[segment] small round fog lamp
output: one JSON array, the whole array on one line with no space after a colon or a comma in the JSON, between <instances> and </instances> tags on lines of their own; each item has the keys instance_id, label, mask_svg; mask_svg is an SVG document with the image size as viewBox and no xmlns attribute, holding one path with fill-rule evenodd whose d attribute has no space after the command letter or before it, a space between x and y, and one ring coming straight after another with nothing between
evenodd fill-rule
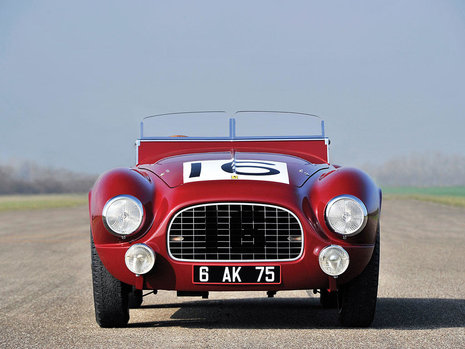
<instances>
[{"instance_id":1,"label":"small round fog lamp","mask_svg":"<svg viewBox=\"0 0 465 349\"><path fill-rule=\"evenodd\" d=\"M320 267L325 274L332 276L338 276L345 272L348 267L349 263L349 256L346 250L344 250L341 246L335 245L330 245L321 250L319 257L319 261Z\"/></svg>"},{"instance_id":2,"label":"small round fog lamp","mask_svg":"<svg viewBox=\"0 0 465 349\"><path fill-rule=\"evenodd\" d=\"M139 243L131 246L127 251L125 255L125 262L128 269L132 272L138 275L147 273L153 268L155 261L155 254L151 248L144 244Z\"/></svg>"}]
</instances>

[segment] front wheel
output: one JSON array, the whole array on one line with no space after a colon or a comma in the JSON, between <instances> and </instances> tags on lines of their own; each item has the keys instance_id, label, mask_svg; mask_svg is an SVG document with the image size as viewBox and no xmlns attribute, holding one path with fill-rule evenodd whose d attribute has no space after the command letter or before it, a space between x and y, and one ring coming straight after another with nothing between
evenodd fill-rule
<instances>
[{"instance_id":1,"label":"front wheel","mask_svg":"<svg viewBox=\"0 0 465 349\"><path fill-rule=\"evenodd\" d=\"M91 233L91 254L92 270L93 290L95 314L97 323L102 327L121 327L127 325L129 318L129 299L130 286L114 278L106 269L101 261L94 244Z\"/></svg>"},{"instance_id":2,"label":"front wheel","mask_svg":"<svg viewBox=\"0 0 465 349\"><path fill-rule=\"evenodd\" d=\"M374 250L371 258L368 264L362 273L354 279L341 287L338 293L338 304L339 320L342 325L353 327L365 327L370 326L373 320L376 306L378 286L379 264L379 244L380 246L379 227L378 230Z\"/></svg>"}]
</instances>

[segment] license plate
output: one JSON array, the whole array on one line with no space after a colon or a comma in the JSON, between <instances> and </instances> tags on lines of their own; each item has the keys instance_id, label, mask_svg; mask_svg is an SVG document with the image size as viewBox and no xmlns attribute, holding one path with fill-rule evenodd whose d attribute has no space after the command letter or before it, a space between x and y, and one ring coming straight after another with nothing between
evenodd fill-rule
<instances>
[{"instance_id":1,"label":"license plate","mask_svg":"<svg viewBox=\"0 0 465 349\"><path fill-rule=\"evenodd\" d=\"M205 266L197 265L193 267L193 282L197 284L281 284L281 271L280 266L239 266L235 265L221 266Z\"/></svg>"}]
</instances>

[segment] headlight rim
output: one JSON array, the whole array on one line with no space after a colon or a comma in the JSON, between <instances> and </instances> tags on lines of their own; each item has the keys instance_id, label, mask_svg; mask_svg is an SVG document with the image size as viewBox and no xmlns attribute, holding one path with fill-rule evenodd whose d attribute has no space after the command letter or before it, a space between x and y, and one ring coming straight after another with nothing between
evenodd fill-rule
<instances>
[{"instance_id":1,"label":"headlight rim","mask_svg":"<svg viewBox=\"0 0 465 349\"><path fill-rule=\"evenodd\" d=\"M103 208L102 213L102 220L105 227L107 231L116 236L123 239L136 234L140 231L144 224L146 218L146 214L144 206L138 198L134 196L127 194L122 194L113 197L106 202ZM128 234L122 234L115 231L111 228L107 221L107 216L108 210L112 203L122 198L126 198L131 200L135 202L141 214L141 219L139 224L135 230Z\"/></svg>"},{"instance_id":2,"label":"headlight rim","mask_svg":"<svg viewBox=\"0 0 465 349\"><path fill-rule=\"evenodd\" d=\"M366 226L368 219L368 214L367 209L365 205L362 200L361 200L355 196L348 194L344 194L335 197L330 200L327 204L325 208L324 215L326 224L331 231L344 237L351 237L356 235L360 233ZM338 201L343 199L349 199L355 201L360 207L362 211L364 217L361 225L355 232L351 233L342 233L335 230L331 225L328 218L328 212L334 204Z\"/></svg>"}]
</instances>

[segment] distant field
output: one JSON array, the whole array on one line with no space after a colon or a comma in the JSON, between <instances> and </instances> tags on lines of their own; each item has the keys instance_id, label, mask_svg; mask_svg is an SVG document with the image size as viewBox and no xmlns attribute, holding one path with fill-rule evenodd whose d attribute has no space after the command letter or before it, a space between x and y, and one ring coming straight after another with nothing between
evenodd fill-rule
<instances>
[{"instance_id":1,"label":"distant field","mask_svg":"<svg viewBox=\"0 0 465 349\"><path fill-rule=\"evenodd\" d=\"M70 207L85 205L87 202L87 194L45 194L43 195L5 195L0 196L0 211L15 210L45 209L49 208Z\"/></svg>"},{"instance_id":2,"label":"distant field","mask_svg":"<svg viewBox=\"0 0 465 349\"><path fill-rule=\"evenodd\" d=\"M383 187L383 197L386 199L410 199L433 202L448 205L461 207L465 207L465 185L460 187L427 187L423 188L419 187Z\"/></svg>"},{"instance_id":3,"label":"distant field","mask_svg":"<svg viewBox=\"0 0 465 349\"><path fill-rule=\"evenodd\" d=\"M0 211L15 210L47 209L48 208L73 207L87 204L87 194L44 194L42 195L0 195ZM424 188L414 187L383 187L383 198L387 200L394 199L411 199L425 201L454 206L465 207L465 186L461 187L428 187Z\"/></svg>"}]
</instances>

